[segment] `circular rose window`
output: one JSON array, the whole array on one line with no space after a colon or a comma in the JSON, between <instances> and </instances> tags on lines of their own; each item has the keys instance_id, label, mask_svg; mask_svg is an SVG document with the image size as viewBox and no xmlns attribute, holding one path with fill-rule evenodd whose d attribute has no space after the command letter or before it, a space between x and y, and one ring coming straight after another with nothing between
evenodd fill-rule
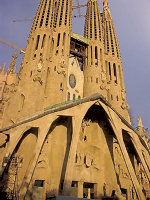
<instances>
[{"instance_id":1,"label":"circular rose window","mask_svg":"<svg viewBox=\"0 0 150 200\"><path fill-rule=\"evenodd\" d=\"M76 84L76 79L74 75L75 74L70 74L69 79L69 83L71 88L75 88Z\"/></svg>"}]
</instances>

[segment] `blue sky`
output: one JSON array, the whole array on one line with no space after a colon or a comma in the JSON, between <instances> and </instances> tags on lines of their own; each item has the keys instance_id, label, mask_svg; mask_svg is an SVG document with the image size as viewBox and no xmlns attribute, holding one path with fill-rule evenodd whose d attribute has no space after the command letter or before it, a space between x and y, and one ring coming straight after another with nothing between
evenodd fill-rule
<instances>
[{"instance_id":1,"label":"blue sky","mask_svg":"<svg viewBox=\"0 0 150 200\"><path fill-rule=\"evenodd\" d=\"M150 0L109 0L109 7L110 7L114 22L119 42L122 57L124 74L125 79L125 83L127 95L127 100L131 108L135 127L137 126L137 116L141 114L145 128L149 128L150 133L150 68ZM0 38L4 39L9 42L10 42L23 49L26 47L26 44L32 23L33 22L13 22L13 19L33 18L36 12L38 6L39 0L0 0ZM7 67L11 61L11 57L13 53L18 53L18 52L11 48L7 46L0 43L0 65L3 65L6 61ZM84 19L73 19L73 31L83 35ZM22 56L18 54L18 68ZM102 12L102 0L99 0L100 8ZM84 2L87 0L80 0L80 2Z\"/></svg>"}]
</instances>

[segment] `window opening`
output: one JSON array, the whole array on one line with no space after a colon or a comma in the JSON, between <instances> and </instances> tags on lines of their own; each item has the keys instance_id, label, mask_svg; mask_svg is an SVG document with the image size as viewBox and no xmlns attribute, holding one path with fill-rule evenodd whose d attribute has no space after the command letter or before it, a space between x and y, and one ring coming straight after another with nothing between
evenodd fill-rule
<instances>
[{"instance_id":1,"label":"window opening","mask_svg":"<svg viewBox=\"0 0 150 200\"><path fill-rule=\"evenodd\" d=\"M39 187L43 187L44 185L44 180L35 180L34 185L35 186Z\"/></svg>"},{"instance_id":2,"label":"window opening","mask_svg":"<svg viewBox=\"0 0 150 200\"><path fill-rule=\"evenodd\" d=\"M60 33L58 34L57 43L57 48L59 46L60 40Z\"/></svg>"},{"instance_id":3,"label":"window opening","mask_svg":"<svg viewBox=\"0 0 150 200\"><path fill-rule=\"evenodd\" d=\"M110 61L108 67L109 67L109 71L110 81L111 79L111 64Z\"/></svg>"},{"instance_id":4,"label":"window opening","mask_svg":"<svg viewBox=\"0 0 150 200\"><path fill-rule=\"evenodd\" d=\"M117 75L116 68L116 64L114 62L113 67L114 71L115 83L117 83Z\"/></svg>"},{"instance_id":5,"label":"window opening","mask_svg":"<svg viewBox=\"0 0 150 200\"><path fill-rule=\"evenodd\" d=\"M66 35L66 33L63 33L63 44L61 45L65 45Z\"/></svg>"},{"instance_id":6,"label":"window opening","mask_svg":"<svg viewBox=\"0 0 150 200\"><path fill-rule=\"evenodd\" d=\"M73 94L73 100L75 100L75 94Z\"/></svg>"},{"instance_id":7,"label":"window opening","mask_svg":"<svg viewBox=\"0 0 150 200\"><path fill-rule=\"evenodd\" d=\"M67 101L70 101L70 93L68 91L67 97Z\"/></svg>"},{"instance_id":8,"label":"window opening","mask_svg":"<svg viewBox=\"0 0 150 200\"><path fill-rule=\"evenodd\" d=\"M83 185L83 198L94 199L94 184L92 183L86 183L86 181Z\"/></svg>"},{"instance_id":9,"label":"window opening","mask_svg":"<svg viewBox=\"0 0 150 200\"><path fill-rule=\"evenodd\" d=\"M42 42L41 49L43 48L45 44L46 34L44 34Z\"/></svg>"},{"instance_id":10,"label":"window opening","mask_svg":"<svg viewBox=\"0 0 150 200\"><path fill-rule=\"evenodd\" d=\"M91 66L93 64L92 51L92 45L91 48Z\"/></svg>"},{"instance_id":11,"label":"window opening","mask_svg":"<svg viewBox=\"0 0 150 200\"><path fill-rule=\"evenodd\" d=\"M98 59L97 46L95 46L95 59Z\"/></svg>"},{"instance_id":12,"label":"window opening","mask_svg":"<svg viewBox=\"0 0 150 200\"><path fill-rule=\"evenodd\" d=\"M37 40L35 49L37 50L38 48L40 37L40 35L37 35Z\"/></svg>"},{"instance_id":13,"label":"window opening","mask_svg":"<svg viewBox=\"0 0 150 200\"><path fill-rule=\"evenodd\" d=\"M111 95L111 100L113 100L113 95Z\"/></svg>"}]
</instances>

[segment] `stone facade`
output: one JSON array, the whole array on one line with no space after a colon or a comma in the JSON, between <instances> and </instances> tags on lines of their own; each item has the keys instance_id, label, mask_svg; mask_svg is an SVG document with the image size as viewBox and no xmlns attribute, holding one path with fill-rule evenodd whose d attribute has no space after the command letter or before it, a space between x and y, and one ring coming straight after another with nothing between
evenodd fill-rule
<instances>
[{"instance_id":1,"label":"stone facade","mask_svg":"<svg viewBox=\"0 0 150 200\"><path fill-rule=\"evenodd\" d=\"M120 52L112 17L109 9L107 0L103 1L104 5L103 11L101 14L97 0L88 0L85 22L85 30L84 37L72 32L71 29L73 2L72 0L41 0L32 26L24 56L18 73L15 72L16 68L15 60L17 56L13 54L13 59L6 73L5 66L0 70L0 127L0 177L1 199L31 199L35 200L54 199L99 199L144 200L150 198L150 150L148 141L146 137L141 118L138 118L138 130L136 131L131 125L126 98L122 64Z\"/></svg>"}]
</instances>

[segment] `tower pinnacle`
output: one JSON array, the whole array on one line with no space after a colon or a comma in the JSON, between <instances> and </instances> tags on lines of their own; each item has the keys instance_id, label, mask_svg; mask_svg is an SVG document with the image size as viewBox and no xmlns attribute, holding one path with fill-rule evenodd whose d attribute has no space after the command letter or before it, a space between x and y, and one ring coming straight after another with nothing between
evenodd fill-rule
<instances>
[{"instance_id":1,"label":"tower pinnacle","mask_svg":"<svg viewBox=\"0 0 150 200\"><path fill-rule=\"evenodd\" d=\"M103 3L104 7L108 6L108 0L103 0Z\"/></svg>"}]
</instances>

